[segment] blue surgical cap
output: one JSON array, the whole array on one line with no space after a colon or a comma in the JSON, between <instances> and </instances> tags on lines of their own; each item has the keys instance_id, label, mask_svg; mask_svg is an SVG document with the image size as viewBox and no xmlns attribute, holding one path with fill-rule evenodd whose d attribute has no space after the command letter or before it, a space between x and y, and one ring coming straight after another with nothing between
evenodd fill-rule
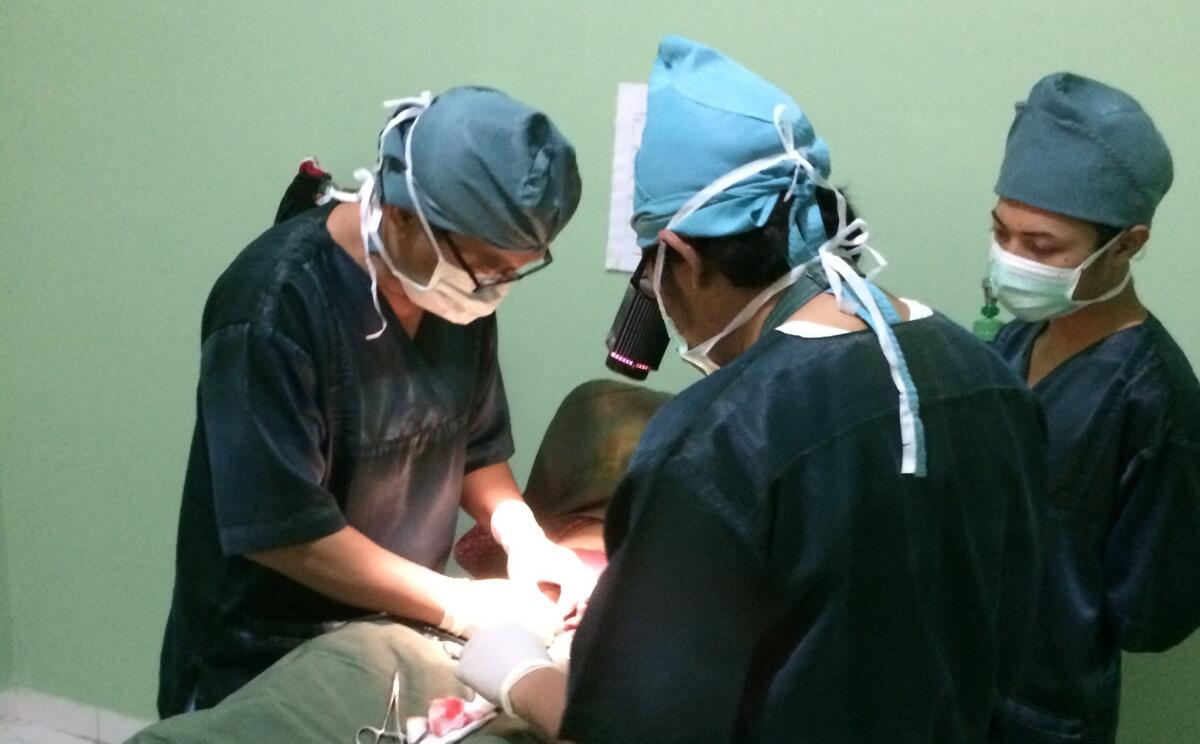
<instances>
[{"instance_id":1,"label":"blue surgical cap","mask_svg":"<svg viewBox=\"0 0 1200 744\"><path fill-rule=\"evenodd\" d=\"M1174 180L1171 154L1163 138L1139 103L1124 92L1085 77L1069 73L1056 73L1043 78L1032 89L1026 102L1017 105L1017 114L1009 132L1004 158L995 192L1001 197L1076 219L1118 227L1151 223L1156 207Z\"/></svg>"},{"instance_id":2,"label":"blue surgical cap","mask_svg":"<svg viewBox=\"0 0 1200 744\"><path fill-rule=\"evenodd\" d=\"M581 187L574 148L545 115L497 90L479 87L457 87L438 95L415 123L408 122L384 135L381 157L382 202L416 211L405 181L405 138L412 134L411 153L415 189L426 218L433 226L477 238L504 249L528 252L545 248L571 218L579 202Z\"/></svg>"},{"instance_id":3,"label":"blue surgical cap","mask_svg":"<svg viewBox=\"0 0 1200 744\"><path fill-rule=\"evenodd\" d=\"M663 38L649 81L645 128L635 164L635 194L632 224L642 248L655 243L660 232L684 203L719 177L757 159L779 155L784 150L775 122L775 108L782 104L796 147L824 179L831 169L826 143L817 137L806 116L790 96L714 49L676 35ZM786 160L731 186L671 229L691 237L717 237L745 232L763 226L781 195L791 187L797 166ZM794 265L811 256L826 239L815 197L815 185L801 171L793 198L790 262Z\"/></svg>"}]
</instances>

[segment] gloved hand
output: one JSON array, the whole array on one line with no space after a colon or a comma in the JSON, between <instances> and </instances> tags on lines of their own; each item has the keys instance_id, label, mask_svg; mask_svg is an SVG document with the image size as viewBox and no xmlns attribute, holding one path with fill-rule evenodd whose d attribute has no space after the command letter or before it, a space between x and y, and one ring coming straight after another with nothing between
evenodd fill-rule
<instances>
[{"instance_id":1,"label":"gloved hand","mask_svg":"<svg viewBox=\"0 0 1200 744\"><path fill-rule=\"evenodd\" d=\"M548 641L563 628L563 616L552 601L535 588L503 579L476 580L448 578L444 589L436 599L442 605L444 616L438 627L455 635L469 639L478 628L506 621L522 626L535 636Z\"/></svg>"},{"instance_id":2,"label":"gloved hand","mask_svg":"<svg viewBox=\"0 0 1200 744\"><path fill-rule=\"evenodd\" d=\"M501 503L492 514L492 535L508 554L507 571L510 580L535 587L542 583L559 587L559 608L564 616L589 597L596 582L595 573L587 568L576 554L569 549L551 542L537 524L529 507L521 501L507 501Z\"/></svg>"},{"instance_id":3,"label":"gloved hand","mask_svg":"<svg viewBox=\"0 0 1200 744\"><path fill-rule=\"evenodd\" d=\"M482 697L499 705L510 715L514 715L510 697L511 691L518 681L537 669L554 667L542 639L518 623L505 622L481 628L463 648L455 674L458 679L478 692Z\"/></svg>"}]
</instances>

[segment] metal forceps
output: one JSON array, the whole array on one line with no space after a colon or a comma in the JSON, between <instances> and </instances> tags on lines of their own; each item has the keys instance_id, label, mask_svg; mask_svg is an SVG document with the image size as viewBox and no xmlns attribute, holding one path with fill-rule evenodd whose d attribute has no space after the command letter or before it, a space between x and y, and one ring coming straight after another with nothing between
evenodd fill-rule
<instances>
[{"instance_id":1,"label":"metal forceps","mask_svg":"<svg viewBox=\"0 0 1200 744\"><path fill-rule=\"evenodd\" d=\"M425 733L410 743L405 732L402 728L404 721L401 715L400 704L400 671L393 674L392 689L382 725L378 728L369 726L361 726L356 733L355 744L419 744L425 737Z\"/></svg>"}]
</instances>

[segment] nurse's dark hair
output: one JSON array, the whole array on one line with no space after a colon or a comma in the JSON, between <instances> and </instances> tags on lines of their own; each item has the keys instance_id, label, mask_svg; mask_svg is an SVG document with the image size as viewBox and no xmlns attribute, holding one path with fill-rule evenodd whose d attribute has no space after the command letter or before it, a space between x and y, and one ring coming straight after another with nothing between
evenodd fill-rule
<instances>
[{"instance_id":1,"label":"nurse's dark hair","mask_svg":"<svg viewBox=\"0 0 1200 744\"><path fill-rule=\"evenodd\" d=\"M691 237L687 240L701 256L737 287L750 288L761 288L788 272L788 216L790 204L780 197L763 227L722 237ZM826 235L834 233L838 225L836 199L833 191L818 187L815 193ZM854 210L847 199L847 221L855 219Z\"/></svg>"}]
</instances>

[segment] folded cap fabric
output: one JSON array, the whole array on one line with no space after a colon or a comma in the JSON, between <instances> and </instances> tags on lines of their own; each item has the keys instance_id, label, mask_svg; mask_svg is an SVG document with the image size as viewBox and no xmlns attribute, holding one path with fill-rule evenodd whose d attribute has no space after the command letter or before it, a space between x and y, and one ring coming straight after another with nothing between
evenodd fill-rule
<instances>
[{"instance_id":1,"label":"folded cap fabric","mask_svg":"<svg viewBox=\"0 0 1200 744\"><path fill-rule=\"evenodd\" d=\"M1118 89L1079 75L1062 72L1043 77L1031 90L1026 101L1017 105L1017 113L1009 132L1004 157L995 191L999 196L1073 218L1116 227L1151 223L1156 208L1174 180L1171 153L1153 122L1135 99Z\"/></svg>"},{"instance_id":2,"label":"folded cap fabric","mask_svg":"<svg viewBox=\"0 0 1200 744\"><path fill-rule=\"evenodd\" d=\"M497 247L520 252L545 249L573 215L580 200L581 184L573 146L544 114L496 90L480 87L457 87L438 95L419 117L387 132L380 147L382 201L414 212L415 206L405 181L405 167L411 167L418 200L432 226L477 238ZM405 163L405 138L411 136L411 164Z\"/></svg>"},{"instance_id":3,"label":"folded cap fabric","mask_svg":"<svg viewBox=\"0 0 1200 744\"><path fill-rule=\"evenodd\" d=\"M711 47L677 36L669 36L661 42L648 85L647 111L642 141L635 161L635 199L632 223L642 248L656 243L658 233L691 197L725 174L756 160L779 155L783 150L776 122L776 108L782 104L794 145L823 177L829 177L830 152L796 102L785 93ZM780 196L792 186L797 167L792 162L782 161L731 186L671 228L691 237L716 237L740 233L763 226ZM814 251L827 239L814 196L815 185L801 173L793 193L796 205L791 212L800 243Z\"/></svg>"}]
</instances>

